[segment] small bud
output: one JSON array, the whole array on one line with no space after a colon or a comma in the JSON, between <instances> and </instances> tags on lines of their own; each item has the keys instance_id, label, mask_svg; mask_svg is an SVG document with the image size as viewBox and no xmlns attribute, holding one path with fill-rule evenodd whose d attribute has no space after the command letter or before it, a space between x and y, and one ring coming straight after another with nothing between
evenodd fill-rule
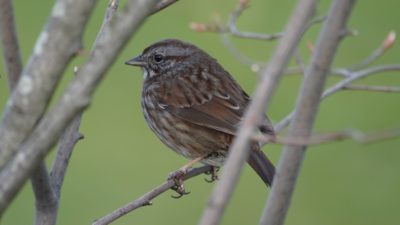
<instances>
[{"instance_id":1,"label":"small bud","mask_svg":"<svg viewBox=\"0 0 400 225\"><path fill-rule=\"evenodd\" d=\"M207 25L203 23L199 23L194 22L190 23L190 28L195 31L198 32L204 32L208 30Z\"/></svg>"},{"instance_id":2,"label":"small bud","mask_svg":"<svg viewBox=\"0 0 400 225\"><path fill-rule=\"evenodd\" d=\"M314 46L312 42L310 41L307 42L307 47L311 54L312 52L313 54L314 48Z\"/></svg>"},{"instance_id":3,"label":"small bud","mask_svg":"<svg viewBox=\"0 0 400 225\"><path fill-rule=\"evenodd\" d=\"M77 75L79 69L78 66L74 66L73 69L74 76L75 75Z\"/></svg>"},{"instance_id":4,"label":"small bud","mask_svg":"<svg viewBox=\"0 0 400 225\"><path fill-rule=\"evenodd\" d=\"M251 65L250 68L252 72L258 73L259 72L261 68L259 64L254 63L254 64Z\"/></svg>"},{"instance_id":5,"label":"small bud","mask_svg":"<svg viewBox=\"0 0 400 225\"><path fill-rule=\"evenodd\" d=\"M388 35L387 34L386 38L382 44L383 48L385 51L392 47L394 44L396 39L396 35L395 31L390 31Z\"/></svg>"},{"instance_id":6,"label":"small bud","mask_svg":"<svg viewBox=\"0 0 400 225\"><path fill-rule=\"evenodd\" d=\"M249 5L250 1L251 0L239 0L239 3L241 7L245 7L245 6Z\"/></svg>"}]
</instances>

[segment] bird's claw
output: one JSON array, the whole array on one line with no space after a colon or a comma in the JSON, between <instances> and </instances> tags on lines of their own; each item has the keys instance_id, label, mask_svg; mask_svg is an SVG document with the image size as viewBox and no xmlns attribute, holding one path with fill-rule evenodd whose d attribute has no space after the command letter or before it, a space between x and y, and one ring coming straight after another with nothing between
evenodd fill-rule
<instances>
[{"instance_id":1,"label":"bird's claw","mask_svg":"<svg viewBox=\"0 0 400 225\"><path fill-rule=\"evenodd\" d=\"M214 181L219 179L218 175L219 167L213 166L212 166L210 170L204 173L207 175L210 175L210 179L204 178L205 181L209 183L215 182Z\"/></svg>"},{"instance_id":2,"label":"bird's claw","mask_svg":"<svg viewBox=\"0 0 400 225\"><path fill-rule=\"evenodd\" d=\"M169 174L168 179L169 180L173 180L175 184L171 189L175 191L178 195L172 195L170 196L176 199L180 198L184 195L186 195L190 193L191 192L187 192L184 187L184 178L187 172L185 169L180 169L178 170L173 172Z\"/></svg>"}]
</instances>

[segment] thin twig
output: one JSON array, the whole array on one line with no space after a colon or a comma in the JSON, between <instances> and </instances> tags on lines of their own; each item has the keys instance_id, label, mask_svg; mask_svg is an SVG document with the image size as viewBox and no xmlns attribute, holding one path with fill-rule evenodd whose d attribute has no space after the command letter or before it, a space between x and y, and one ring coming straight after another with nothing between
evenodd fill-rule
<instances>
[{"instance_id":1,"label":"thin twig","mask_svg":"<svg viewBox=\"0 0 400 225\"><path fill-rule=\"evenodd\" d=\"M92 225L104 225L109 224L117 219L134 210L140 207L152 204L151 200L172 188L176 184L171 178L160 185L154 188L153 189L137 199L115 210L111 213L101 218L94 221ZM211 170L212 166L204 166L196 168L190 169L184 178L186 180L196 176L202 174Z\"/></svg>"},{"instance_id":2,"label":"thin twig","mask_svg":"<svg viewBox=\"0 0 400 225\"><path fill-rule=\"evenodd\" d=\"M341 90L348 85L355 81L363 78L367 76L383 72L400 71L400 65L381 65L383 66L378 66L370 68L355 72L352 72L342 80L330 87L325 90L321 97L321 100ZM275 131L278 133L281 131L290 124L294 114L294 111L292 111L278 123L274 126ZM262 145L266 144L267 143L263 143Z\"/></svg>"},{"instance_id":3,"label":"thin twig","mask_svg":"<svg viewBox=\"0 0 400 225\"><path fill-rule=\"evenodd\" d=\"M400 87L382 86L361 85L360 85L347 85L343 87L343 90L350 90L367 91L379 92L396 93L400 93Z\"/></svg>"},{"instance_id":4,"label":"thin twig","mask_svg":"<svg viewBox=\"0 0 400 225\"><path fill-rule=\"evenodd\" d=\"M60 139L58 143L57 153L53 163L52 169L50 175L50 180L55 194L59 199L61 190L70 159L74 148L76 144L79 140L83 139L83 135L79 133L79 129L82 113L73 119L71 123L64 132Z\"/></svg>"},{"instance_id":5,"label":"thin twig","mask_svg":"<svg viewBox=\"0 0 400 225\"><path fill-rule=\"evenodd\" d=\"M300 40L303 29L313 13L317 2L313 0L299 0L295 9L289 21L285 30L285 34L281 39L268 65L262 72L262 79L255 92L254 97L249 106L243 118L243 122L238 130L238 133L230 149L230 153L221 173L221 178L210 197L199 224L204 225L214 225L219 223L222 217L225 208L231 197L238 180L240 172L249 154L249 145L251 137L257 125L275 90L278 85L282 73Z\"/></svg>"},{"instance_id":6,"label":"thin twig","mask_svg":"<svg viewBox=\"0 0 400 225\"><path fill-rule=\"evenodd\" d=\"M313 135L307 138L297 137L283 137L270 135L256 134L253 135L253 140L263 142L267 142L270 144L288 145L297 146L316 145L328 143L334 141L344 140L347 139L351 139L361 144L365 144L395 138L400 136L400 128L391 129L380 131L375 131L371 133L363 133L357 130L349 129L342 131L335 132L323 134L319 134Z\"/></svg>"},{"instance_id":7,"label":"thin twig","mask_svg":"<svg viewBox=\"0 0 400 225\"><path fill-rule=\"evenodd\" d=\"M280 38L285 34L281 32L280 33L268 34L264 34L251 32L247 32L241 31L237 28L236 24L237 20L244 10L248 8L248 1L240 1L236 8L230 15L230 17L228 21L228 25L226 31L230 33L234 36L240 38L250 39L265 40L271 41Z\"/></svg>"},{"instance_id":8,"label":"thin twig","mask_svg":"<svg viewBox=\"0 0 400 225\"><path fill-rule=\"evenodd\" d=\"M161 0L155 7L151 13L152 14L154 14L170 6L178 1L179 0Z\"/></svg>"},{"instance_id":9,"label":"thin twig","mask_svg":"<svg viewBox=\"0 0 400 225\"><path fill-rule=\"evenodd\" d=\"M380 46L376 49L367 57L361 62L357 64L350 67L349 66L349 70L359 70L364 68L368 66L377 60L389 49L394 45L396 38L396 34L394 31L390 31Z\"/></svg>"},{"instance_id":10,"label":"thin twig","mask_svg":"<svg viewBox=\"0 0 400 225\"><path fill-rule=\"evenodd\" d=\"M337 48L342 37L340 33L346 26L346 22L350 13L355 0L347 1L334 1L331 5L327 18L318 40L310 65L307 69L304 81L296 105L296 109L293 117L293 121L288 133L288 137L305 138L309 137L315 120L324 86L327 76ZM304 155L306 146L301 146L285 145L283 149L282 155L277 166L277 172L272 185L272 189L265 207L264 212L260 221L260 225L279 225L284 224L287 211L290 205L291 199Z\"/></svg>"}]
</instances>

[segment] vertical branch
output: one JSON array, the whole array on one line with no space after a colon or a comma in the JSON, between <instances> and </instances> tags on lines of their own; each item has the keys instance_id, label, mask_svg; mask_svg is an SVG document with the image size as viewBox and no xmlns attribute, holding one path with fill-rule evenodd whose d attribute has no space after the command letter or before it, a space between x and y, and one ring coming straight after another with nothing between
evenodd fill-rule
<instances>
[{"instance_id":1,"label":"vertical branch","mask_svg":"<svg viewBox=\"0 0 400 225\"><path fill-rule=\"evenodd\" d=\"M52 225L56 223L57 214L58 208L58 203L59 199L56 195L50 184L50 178L47 171L45 163L41 162L37 169L33 172L31 179L32 186L35 196L36 211L36 215L35 224L38 225Z\"/></svg>"},{"instance_id":2,"label":"vertical branch","mask_svg":"<svg viewBox=\"0 0 400 225\"><path fill-rule=\"evenodd\" d=\"M14 18L13 9L12 4L10 0L0 0L0 32L2 41L3 53L7 70L8 81L10 92L14 89L19 79L23 67L19 49L19 45ZM55 224L56 213L57 211L58 200L54 195L49 179L45 163L43 161L31 177L33 190L35 195L36 205L36 224Z\"/></svg>"},{"instance_id":3,"label":"vertical branch","mask_svg":"<svg viewBox=\"0 0 400 225\"><path fill-rule=\"evenodd\" d=\"M266 68L262 73L262 78L261 82L257 87L255 94L243 119L243 122L238 131L237 137L231 147L229 156L221 174L221 179L217 184L209 200L199 224L204 225L218 224L220 221L225 208L233 192L243 166L248 156L248 148L252 134L253 134L260 118L269 102L274 91L279 82L282 73L300 40L306 25L314 11L316 4L316 0L299 0L293 14L288 23L286 29L285 34L280 41L278 46L270 62Z\"/></svg>"},{"instance_id":4,"label":"vertical branch","mask_svg":"<svg viewBox=\"0 0 400 225\"><path fill-rule=\"evenodd\" d=\"M354 0L337 0L333 2L324 27L320 34L318 42L311 63L306 72L306 74L297 103L293 121L288 133L288 137L293 138L307 138L311 133L326 79L329 69L340 40L345 29L346 22L350 14ZM272 190L264 211L260 224L267 225L279 225L283 224L290 202L302 161L304 157L306 146L297 146L285 145L282 155L277 167L277 172L272 186Z\"/></svg>"},{"instance_id":5,"label":"vertical branch","mask_svg":"<svg viewBox=\"0 0 400 225\"><path fill-rule=\"evenodd\" d=\"M0 32L3 52L5 64L7 70L8 82L11 91L16 85L22 70L22 62L19 47L14 18L13 12L13 8L11 0L0 0Z\"/></svg>"}]
</instances>

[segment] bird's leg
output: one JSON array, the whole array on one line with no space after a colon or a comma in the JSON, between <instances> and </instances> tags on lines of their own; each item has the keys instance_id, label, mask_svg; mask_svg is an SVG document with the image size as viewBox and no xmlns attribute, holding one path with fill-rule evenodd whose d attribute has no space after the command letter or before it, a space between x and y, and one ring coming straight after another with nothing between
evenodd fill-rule
<instances>
[{"instance_id":1,"label":"bird's leg","mask_svg":"<svg viewBox=\"0 0 400 225\"><path fill-rule=\"evenodd\" d=\"M206 172L205 173L205 174L210 175L210 179L204 178L205 181L209 183L215 182L214 181L219 179L218 175L219 167L213 166L212 166L210 170Z\"/></svg>"},{"instance_id":2,"label":"bird's leg","mask_svg":"<svg viewBox=\"0 0 400 225\"><path fill-rule=\"evenodd\" d=\"M175 171L170 173L168 177L168 180L174 180L175 184L171 189L178 193L178 196L171 196L174 198L179 198L190 193L191 192L186 192L186 191L183 184L184 184L184 178L188 170L193 167L194 164L200 161L205 158L203 155L202 157L198 157L192 160L183 166L179 169Z\"/></svg>"}]
</instances>

